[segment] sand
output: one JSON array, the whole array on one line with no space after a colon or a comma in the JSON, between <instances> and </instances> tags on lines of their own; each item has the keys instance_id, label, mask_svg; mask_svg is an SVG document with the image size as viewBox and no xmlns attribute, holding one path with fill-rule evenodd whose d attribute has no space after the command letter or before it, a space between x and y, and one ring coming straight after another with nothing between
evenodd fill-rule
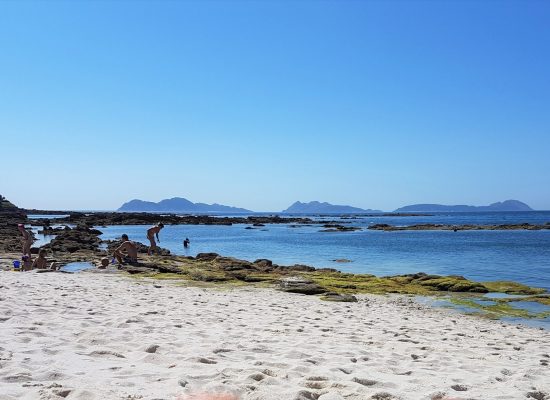
<instances>
[{"instance_id":1,"label":"sand","mask_svg":"<svg viewBox=\"0 0 550 400\"><path fill-rule=\"evenodd\" d=\"M352 399L546 399L545 393L550 393L550 331L504 324L418 304L404 296L359 296L359 303L325 303L318 298L251 287L228 289L187 287L166 281L140 280L121 275L89 273L70 274L2 272L0 276L0 399L186 399L190 393L217 391L236 394L241 399L316 399L323 400Z\"/></svg>"}]
</instances>

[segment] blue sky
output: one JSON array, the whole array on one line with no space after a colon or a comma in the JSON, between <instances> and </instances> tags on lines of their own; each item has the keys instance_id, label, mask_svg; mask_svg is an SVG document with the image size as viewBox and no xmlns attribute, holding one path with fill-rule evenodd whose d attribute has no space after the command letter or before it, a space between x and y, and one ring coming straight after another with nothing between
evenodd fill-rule
<instances>
[{"instance_id":1,"label":"blue sky","mask_svg":"<svg viewBox=\"0 0 550 400\"><path fill-rule=\"evenodd\" d=\"M179 195L196 202L216 202L262 211L280 211L296 200L314 200L388 210L407 204L425 202L480 205L511 198L522 200L537 209L550 209L550 3L543 1L409 1L198 1L0 2L0 146L2 157L0 192L20 206L51 209L114 209L133 197L154 201Z\"/></svg>"}]
</instances>

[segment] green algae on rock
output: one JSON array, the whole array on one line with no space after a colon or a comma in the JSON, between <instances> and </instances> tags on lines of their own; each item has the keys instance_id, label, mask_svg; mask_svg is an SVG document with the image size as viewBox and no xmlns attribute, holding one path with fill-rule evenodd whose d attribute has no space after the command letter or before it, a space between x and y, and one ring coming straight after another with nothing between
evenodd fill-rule
<instances>
[{"instance_id":1,"label":"green algae on rock","mask_svg":"<svg viewBox=\"0 0 550 400\"><path fill-rule=\"evenodd\" d=\"M493 281L489 282L483 282L484 286L489 289L490 292L495 292L511 294L516 295L533 295L545 293L545 289L539 288L535 288L531 287L518 283L510 281Z\"/></svg>"},{"instance_id":2,"label":"green algae on rock","mask_svg":"<svg viewBox=\"0 0 550 400\"><path fill-rule=\"evenodd\" d=\"M550 317L550 309L545 312L530 312L529 310L513 307L513 302L520 300L524 302L525 298L517 299L491 299L491 304L483 304L483 302L473 298L464 298L452 297L448 299L451 304L468 307L478 310L484 316L489 318L498 319L504 317L513 317L530 319L535 318L545 318Z\"/></svg>"}]
</instances>

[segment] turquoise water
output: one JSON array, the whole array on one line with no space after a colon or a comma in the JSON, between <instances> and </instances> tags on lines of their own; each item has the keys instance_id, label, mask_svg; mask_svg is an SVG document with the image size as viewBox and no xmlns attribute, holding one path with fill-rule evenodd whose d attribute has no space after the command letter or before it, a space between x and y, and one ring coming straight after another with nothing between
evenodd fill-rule
<instances>
[{"instance_id":1,"label":"turquoise water","mask_svg":"<svg viewBox=\"0 0 550 400\"><path fill-rule=\"evenodd\" d=\"M421 223L468 224L496 224L519 223L545 224L550 221L550 212L529 212L525 213L463 213L416 217L357 217L353 219L334 217L324 217L343 224L360 227L364 230L353 232L319 232L323 227L318 225L300 226L271 224L253 229L245 229L248 225L217 226L211 225L190 225L166 226L160 233L161 245L176 254L193 256L201 252L213 252L252 261L259 258L268 258L281 265L304 264L320 267L332 267L347 272L387 275L411 273L422 271L433 274L458 274L476 280L512 280L550 290L550 230L532 231L406 231L392 232L374 231L365 229L369 224L384 223L395 225L408 225ZM147 226L111 226L97 228L104 232L102 239L118 239L122 233L128 234L130 239L148 244L145 234ZM187 236L191 241L191 246L186 250L182 243ZM337 263L335 259L349 259L350 263Z\"/></svg>"}]
</instances>

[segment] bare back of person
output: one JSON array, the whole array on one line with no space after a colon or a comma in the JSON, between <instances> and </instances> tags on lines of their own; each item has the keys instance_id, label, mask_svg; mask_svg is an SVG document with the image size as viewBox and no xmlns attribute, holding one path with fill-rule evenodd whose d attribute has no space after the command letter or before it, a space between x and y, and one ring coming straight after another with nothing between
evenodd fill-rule
<instances>
[{"instance_id":1,"label":"bare back of person","mask_svg":"<svg viewBox=\"0 0 550 400\"><path fill-rule=\"evenodd\" d=\"M126 251L127 255L130 260L137 261L138 253L137 247L135 243L135 242L129 240L124 242L123 242L119 248L122 251Z\"/></svg>"}]
</instances>

